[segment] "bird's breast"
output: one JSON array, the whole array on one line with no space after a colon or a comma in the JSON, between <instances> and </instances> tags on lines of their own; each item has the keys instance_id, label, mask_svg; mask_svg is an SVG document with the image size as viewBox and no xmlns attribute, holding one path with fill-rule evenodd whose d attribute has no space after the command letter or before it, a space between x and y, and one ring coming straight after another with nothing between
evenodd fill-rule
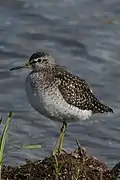
<instances>
[{"instance_id":1,"label":"bird's breast","mask_svg":"<svg viewBox=\"0 0 120 180\"><path fill-rule=\"evenodd\" d=\"M43 85L38 84L29 77L28 77L26 81L26 93L28 97L28 99L33 108L43 115L53 120L57 120L61 121L65 120L69 122L70 121L81 120L85 120L87 119L91 116L92 112L90 111L85 110L81 110L78 108L74 106L67 103L63 97L59 90L56 86L51 86L47 88L44 88Z\"/></svg>"}]
</instances>

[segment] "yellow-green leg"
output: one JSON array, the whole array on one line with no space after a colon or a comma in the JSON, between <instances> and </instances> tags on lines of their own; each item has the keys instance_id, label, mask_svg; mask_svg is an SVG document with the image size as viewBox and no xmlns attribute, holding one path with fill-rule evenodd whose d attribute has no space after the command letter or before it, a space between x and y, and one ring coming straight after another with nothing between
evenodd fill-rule
<instances>
[{"instance_id":1,"label":"yellow-green leg","mask_svg":"<svg viewBox=\"0 0 120 180\"><path fill-rule=\"evenodd\" d=\"M58 153L61 153L63 147L63 143L64 137L67 127L67 123L64 121L63 120L63 124L61 128L61 134L60 132L61 136L60 141L58 145Z\"/></svg>"},{"instance_id":2,"label":"yellow-green leg","mask_svg":"<svg viewBox=\"0 0 120 180\"><path fill-rule=\"evenodd\" d=\"M57 144L54 150L53 151L53 155L56 155L57 151L59 153L61 153L62 149L63 143L65 132L67 128L67 124L66 121L63 121L63 124L60 131L60 135L58 139Z\"/></svg>"}]
</instances>

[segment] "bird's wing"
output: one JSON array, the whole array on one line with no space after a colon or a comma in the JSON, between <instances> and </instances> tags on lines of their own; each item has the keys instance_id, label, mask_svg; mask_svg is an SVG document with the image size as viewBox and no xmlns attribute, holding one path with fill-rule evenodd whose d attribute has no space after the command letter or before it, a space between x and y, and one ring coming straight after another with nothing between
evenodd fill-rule
<instances>
[{"instance_id":1,"label":"bird's wing","mask_svg":"<svg viewBox=\"0 0 120 180\"><path fill-rule=\"evenodd\" d=\"M99 113L108 112L112 112L112 109L107 106L104 105L94 96L90 87L86 81L70 73L63 69L61 69L56 75L59 80L61 80L58 82L60 82L58 86L59 90L61 93L66 102L70 104L71 105L78 107L79 109L86 110L90 110L94 113L96 113L101 112Z\"/></svg>"}]
</instances>

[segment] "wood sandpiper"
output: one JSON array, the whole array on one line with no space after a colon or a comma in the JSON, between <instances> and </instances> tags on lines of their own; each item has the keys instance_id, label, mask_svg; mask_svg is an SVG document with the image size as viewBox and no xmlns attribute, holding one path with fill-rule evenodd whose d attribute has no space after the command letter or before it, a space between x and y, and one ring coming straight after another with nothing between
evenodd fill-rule
<instances>
[{"instance_id":1,"label":"wood sandpiper","mask_svg":"<svg viewBox=\"0 0 120 180\"><path fill-rule=\"evenodd\" d=\"M40 113L45 116L53 120L63 122L63 126L62 126L60 135L55 151L61 151L62 147L62 143L64 135L66 128L67 122L79 120L85 120L91 117L92 114L98 113L113 112L113 110L107 106L101 103L94 95L88 83L83 79L77 76L72 74L59 65L57 65L55 60L52 56L47 53L43 52L38 52L31 55L29 61L25 65L12 68L11 71L23 68L29 68L32 70L29 74L26 79L26 92L29 101L33 108Z\"/></svg>"}]
</instances>

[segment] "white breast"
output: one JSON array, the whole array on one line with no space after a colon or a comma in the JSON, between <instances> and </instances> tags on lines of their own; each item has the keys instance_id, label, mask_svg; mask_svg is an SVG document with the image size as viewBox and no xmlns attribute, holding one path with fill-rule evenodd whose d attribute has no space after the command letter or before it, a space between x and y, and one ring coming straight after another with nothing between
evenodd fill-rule
<instances>
[{"instance_id":1,"label":"white breast","mask_svg":"<svg viewBox=\"0 0 120 180\"><path fill-rule=\"evenodd\" d=\"M45 92L45 90L40 88L41 89L32 89L30 81L27 80L26 83L26 91L28 98L28 99L30 103L33 107L36 110L43 115L53 120L60 121L66 120L67 122L81 120L85 120L89 118L92 114L92 112L87 110L81 110L78 108L67 103L63 98L60 92L56 87L47 89Z\"/></svg>"}]
</instances>

